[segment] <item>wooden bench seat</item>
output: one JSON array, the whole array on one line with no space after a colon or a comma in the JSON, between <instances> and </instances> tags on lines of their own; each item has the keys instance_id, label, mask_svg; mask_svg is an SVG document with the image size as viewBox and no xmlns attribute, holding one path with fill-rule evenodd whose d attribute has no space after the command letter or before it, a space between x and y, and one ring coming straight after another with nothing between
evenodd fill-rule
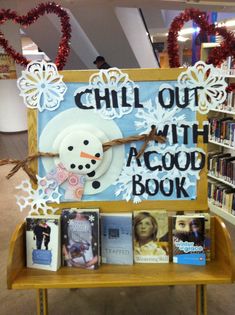
<instances>
[{"instance_id":1,"label":"wooden bench seat","mask_svg":"<svg viewBox=\"0 0 235 315\"><path fill-rule=\"evenodd\" d=\"M196 285L196 292L197 304L196 314L207 314L206 299L206 285L211 284L219 284L232 283L234 279L234 259L232 251L231 240L228 232L222 220L217 217L213 217L211 222L212 228L212 261L208 262L206 266L179 265L171 263L167 264L135 264L131 266L107 265L101 265L99 269L95 270L88 270L62 267L56 272L25 268L25 228L24 224L19 225L13 235L10 246L7 275L8 289L36 289L38 298L38 314L47 314L47 289L56 288L88 288L144 286L179 285Z\"/></svg>"}]
</instances>

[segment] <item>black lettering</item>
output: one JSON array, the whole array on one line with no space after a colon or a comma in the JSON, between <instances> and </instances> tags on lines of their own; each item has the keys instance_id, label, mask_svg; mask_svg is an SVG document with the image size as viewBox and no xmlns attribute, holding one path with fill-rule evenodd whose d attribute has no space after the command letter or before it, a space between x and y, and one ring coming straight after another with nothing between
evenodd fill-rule
<instances>
[{"instance_id":1,"label":"black lettering","mask_svg":"<svg viewBox=\"0 0 235 315\"><path fill-rule=\"evenodd\" d=\"M101 102L102 100L105 101L106 105L105 104L106 108L111 108L109 93L109 89L107 88L104 89L105 93L105 95L104 96L100 96L100 90L96 88L97 89L94 89L96 103L96 107L97 109L101 109Z\"/></svg>"},{"instance_id":2,"label":"black lettering","mask_svg":"<svg viewBox=\"0 0 235 315\"><path fill-rule=\"evenodd\" d=\"M141 163L139 159L135 157L139 154L138 153L137 150L135 147L130 147L129 155L128 158L126 166L127 166L129 167L131 163L132 158L134 157L136 158L137 165L140 166L141 166Z\"/></svg>"},{"instance_id":3,"label":"black lettering","mask_svg":"<svg viewBox=\"0 0 235 315\"><path fill-rule=\"evenodd\" d=\"M183 144L188 144L188 138L189 126L187 125L182 124L180 127L182 127L184 129L183 134L184 132L183 137Z\"/></svg>"},{"instance_id":4,"label":"black lettering","mask_svg":"<svg viewBox=\"0 0 235 315\"><path fill-rule=\"evenodd\" d=\"M159 132L157 129L156 135L158 136L162 136L166 138L169 128L169 125L164 125L163 131L159 130ZM157 142L159 141L154 141Z\"/></svg>"},{"instance_id":5,"label":"black lettering","mask_svg":"<svg viewBox=\"0 0 235 315\"><path fill-rule=\"evenodd\" d=\"M148 151L144 153L144 161L147 168L152 171L158 170L161 171L162 169L163 168L159 165L153 166L151 166L150 161L150 155L153 154L158 154L157 151Z\"/></svg>"},{"instance_id":6,"label":"black lettering","mask_svg":"<svg viewBox=\"0 0 235 315\"><path fill-rule=\"evenodd\" d=\"M183 171L187 170L190 164L190 154L188 152L180 151L175 154L175 165L177 169ZM185 154L186 158L186 162L184 166L183 164L180 160L180 158L182 154Z\"/></svg>"},{"instance_id":7,"label":"black lettering","mask_svg":"<svg viewBox=\"0 0 235 315\"><path fill-rule=\"evenodd\" d=\"M127 97L126 96L127 92L127 88L126 87L122 87L122 107L131 107L131 104L127 103Z\"/></svg>"},{"instance_id":8,"label":"black lettering","mask_svg":"<svg viewBox=\"0 0 235 315\"><path fill-rule=\"evenodd\" d=\"M160 104L163 108L171 108L174 104L174 90L173 90L169 88L165 88L161 90L160 90L158 94L158 100ZM165 104L165 103L164 99L163 94L165 90L168 91L169 95L169 104ZM166 96L165 98L167 98Z\"/></svg>"},{"instance_id":9,"label":"black lettering","mask_svg":"<svg viewBox=\"0 0 235 315\"><path fill-rule=\"evenodd\" d=\"M142 178L143 177L137 174L132 176L132 193L134 196L138 196L144 194L145 190L145 188L143 184L141 182Z\"/></svg>"},{"instance_id":10,"label":"black lettering","mask_svg":"<svg viewBox=\"0 0 235 315\"><path fill-rule=\"evenodd\" d=\"M179 93L179 87L177 87L175 88L176 94L176 103L177 107L182 108L184 108L188 106L189 104L189 90L188 88L184 88L184 97L182 97L184 101L184 102L182 105L180 102L180 92L182 91L181 89Z\"/></svg>"},{"instance_id":11,"label":"black lettering","mask_svg":"<svg viewBox=\"0 0 235 315\"><path fill-rule=\"evenodd\" d=\"M194 143L198 143L198 135L203 136L203 143L208 143L209 126L208 124L203 124L203 129L199 129L198 126L198 124L193 124L193 141Z\"/></svg>"},{"instance_id":12,"label":"black lettering","mask_svg":"<svg viewBox=\"0 0 235 315\"><path fill-rule=\"evenodd\" d=\"M161 180L160 183L160 189L161 193L165 196L168 196L172 195L173 191L173 189L174 185L173 180L171 180L167 178L168 179ZM169 184L169 186L167 189L165 186L165 182L166 180Z\"/></svg>"},{"instance_id":13,"label":"black lettering","mask_svg":"<svg viewBox=\"0 0 235 315\"><path fill-rule=\"evenodd\" d=\"M197 87L189 89L190 90L194 90L195 100L195 106L198 106L198 90L203 89L205 88L201 86L202 87Z\"/></svg>"},{"instance_id":14,"label":"black lettering","mask_svg":"<svg viewBox=\"0 0 235 315\"><path fill-rule=\"evenodd\" d=\"M136 86L134 89L134 104L135 108L143 108L143 103L142 105L139 101L139 90Z\"/></svg>"},{"instance_id":15,"label":"black lettering","mask_svg":"<svg viewBox=\"0 0 235 315\"><path fill-rule=\"evenodd\" d=\"M183 197L189 197L189 196L187 192L184 188L185 180L187 178L183 177L181 179L179 178L175 178L176 186L176 192L177 198L181 198L181 194L183 194Z\"/></svg>"},{"instance_id":16,"label":"black lettering","mask_svg":"<svg viewBox=\"0 0 235 315\"><path fill-rule=\"evenodd\" d=\"M117 92L114 90L111 91L112 100L113 108L118 108L118 101Z\"/></svg>"},{"instance_id":17,"label":"black lettering","mask_svg":"<svg viewBox=\"0 0 235 315\"><path fill-rule=\"evenodd\" d=\"M174 163L175 165L175 160L174 155L168 152L165 152L167 153L163 155L162 158L162 166L164 169L165 170L169 170L173 169ZM169 154L169 158L167 162L167 157Z\"/></svg>"},{"instance_id":18,"label":"black lettering","mask_svg":"<svg viewBox=\"0 0 235 315\"><path fill-rule=\"evenodd\" d=\"M172 124L172 140L173 144L174 144L178 143L178 139L177 126L176 124Z\"/></svg>"},{"instance_id":19,"label":"black lettering","mask_svg":"<svg viewBox=\"0 0 235 315\"><path fill-rule=\"evenodd\" d=\"M146 180L146 191L148 195L152 196L157 194L159 189L159 184L157 180L155 179L150 179ZM151 193L150 186L151 180L154 183L155 187Z\"/></svg>"},{"instance_id":20,"label":"black lettering","mask_svg":"<svg viewBox=\"0 0 235 315\"><path fill-rule=\"evenodd\" d=\"M90 89L86 89L85 91L78 93L75 95L75 102L77 106L78 107L82 109L89 110L87 109L92 109L95 107L91 106L84 106L81 101L81 98L83 94L88 94L86 93L91 94L92 92L92 90Z\"/></svg>"},{"instance_id":21,"label":"black lettering","mask_svg":"<svg viewBox=\"0 0 235 315\"><path fill-rule=\"evenodd\" d=\"M203 168L205 165L206 158L205 154L199 151L193 151L195 152L191 152L191 169L194 170L199 170L203 169ZM200 162L198 166L196 166L196 162L198 162L198 155L196 154L200 154L201 158Z\"/></svg>"}]
</instances>

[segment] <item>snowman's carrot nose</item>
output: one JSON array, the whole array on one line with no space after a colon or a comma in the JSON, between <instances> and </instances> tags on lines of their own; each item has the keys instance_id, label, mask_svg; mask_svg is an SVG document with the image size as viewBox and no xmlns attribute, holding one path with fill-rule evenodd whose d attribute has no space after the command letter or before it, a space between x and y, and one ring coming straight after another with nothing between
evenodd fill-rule
<instances>
[{"instance_id":1,"label":"snowman's carrot nose","mask_svg":"<svg viewBox=\"0 0 235 315\"><path fill-rule=\"evenodd\" d=\"M80 157L81 157L89 159L97 160L101 160L101 158L87 153L82 151L81 150Z\"/></svg>"}]
</instances>

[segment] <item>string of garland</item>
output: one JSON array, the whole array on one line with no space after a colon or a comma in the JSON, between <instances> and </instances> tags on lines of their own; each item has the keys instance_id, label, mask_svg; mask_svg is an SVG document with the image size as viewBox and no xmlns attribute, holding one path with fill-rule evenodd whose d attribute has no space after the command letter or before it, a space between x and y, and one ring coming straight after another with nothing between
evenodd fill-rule
<instances>
[{"instance_id":1,"label":"string of garland","mask_svg":"<svg viewBox=\"0 0 235 315\"><path fill-rule=\"evenodd\" d=\"M37 179L35 174L30 168L28 164L36 159L40 157L59 157L59 153L41 152L37 152L37 153L29 156L23 160L18 160L6 159L0 160L0 166L11 164L15 164L15 165L8 174L5 178L10 179L21 167L25 171L33 183L37 184ZM166 140L165 137L156 135L156 130L157 132L156 126L152 125L149 134L144 134L135 136L131 136L124 138L115 139L111 141L103 143L103 150L104 152L111 148L112 146L130 143L136 141L144 141L144 142L137 156L138 159L144 152L147 145L149 141L157 141L163 144Z\"/></svg>"},{"instance_id":2,"label":"string of garland","mask_svg":"<svg viewBox=\"0 0 235 315\"><path fill-rule=\"evenodd\" d=\"M201 31L206 33L209 35L219 35L223 37L223 40L219 47L212 49L207 60L207 64L213 64L214 66L218 66L229 56L235 57L235 37L233 32L227 30L226 27L217 27L213 24L209 24L207 20L206 13L196 9L187 9L176 17L171 24L168 34L168 38L167 40L168 44L168 48L169 62L171 68L175 68L180 67L179 50L179 46L177 41L179 32L187 21L192 20L200 27Z\"/></svg>"},{"instance_id":3,"label":"string of garland","mask_svg":"<svg viewBox=\"0 0 235 315\"><path fill-rule=\"evenodd\" d=\"M46 12L46 14L54 13L60 18L61 28L62 33L58 49L58 53L55 62L58 70L62 70L66 63L70 50L70 46L71 30L70 19L68 13L60 5L53 2L47 3L41 3L35 8L31 10L25 15L19 16L16 12L9 9L4 9L0 10L0 25L4 24L6 21L11 20L16 23L21 25L22 27L26 28L37 21L39 17L43 16ZM8 55L9 55L19 64L26 67L29 62L23 55L15 51L12 46L10 46L8 41L4 38L4 34L0 30L0 46L2 46Z\"/></svg>"}]
</instances>

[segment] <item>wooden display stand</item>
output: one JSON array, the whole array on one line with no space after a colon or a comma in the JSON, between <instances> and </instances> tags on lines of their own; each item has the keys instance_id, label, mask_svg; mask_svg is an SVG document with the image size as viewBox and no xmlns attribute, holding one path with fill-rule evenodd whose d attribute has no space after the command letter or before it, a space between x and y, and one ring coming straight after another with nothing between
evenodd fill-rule
<instances>
[{"instance_id":1,"label":"wooden display stand","mask_svg":"<svg viewBox=\"0 0 235 315\"><path fill-rule=\"evenodd\" d=\"M56 288L91 288L114 287L153 286L186 285L196 285L196 315L207 315L206 289L206 285L211 284L221 284L232 283L234 279L234 260L230 236L222 220L218 217L211 217L212 259L204 266L179 265L171 263L167 264L136 264L131 266L111 265L101 265L99 269L94 271L75 268L62 267L56 272L46 271L26 268L25 253L25 223L22 224L17 227L11 239L7 272L7 281L8 289L35 289L37 297L37 314L44 315L48 314L47 299L47 289Z\"/></svg>"},{"instance_id":2,"label":"wooden display stand","mask_svg":"<svg viewBox=\"0 0 235 315\"><path fill-rule=\"evenodd\" d=\"M130 266L124 265L101 265L98 270L91 270L63 267L56 272L46 271L26 268L25 247L25 224L18 226L11 240L7 274L8 289L35 289L37 294L37 314L44 315L48 314L47 303L47 289L56 288L91 288L114 287L157 286L182 285L196 285L196 315L207 315L206 290L206 284L221 284L232 283L234 279L234 266L231 242L229 234L223 222L217 217L212 217L211 222L211 261L204 266L183 265L170 263L164 264L135 264ZM178 198L173 199L148 200L135 204L121 200L117 202L111 198L107 201L94 200L85 202L86 208L99 208L101 212L123 212L146 209L165 209L169 211L205 211L207 207L207 172L206 164L200 173L200 180L197 181L196 196L186 200ZM136 82L164 82L169 84L169 80L175 82L180 74L184 69L144 69L140 70L125 70L130 79ZM38 120L37 111L31 109L28 114L29 134L29 154L33 155L38 153L37 139L41 136L37 132ZM77 83L88 83L95 71L63 71L64 82ZM64 202L60 204L60 208L84 208L84 203L80 201L73 204ZM196 147L203 152L207 151L206 144L200 134ZM201 127L206 117L196 111L195 118ZM30 167L37 175L37 160Z\"/></svg>"}]
</instances>

